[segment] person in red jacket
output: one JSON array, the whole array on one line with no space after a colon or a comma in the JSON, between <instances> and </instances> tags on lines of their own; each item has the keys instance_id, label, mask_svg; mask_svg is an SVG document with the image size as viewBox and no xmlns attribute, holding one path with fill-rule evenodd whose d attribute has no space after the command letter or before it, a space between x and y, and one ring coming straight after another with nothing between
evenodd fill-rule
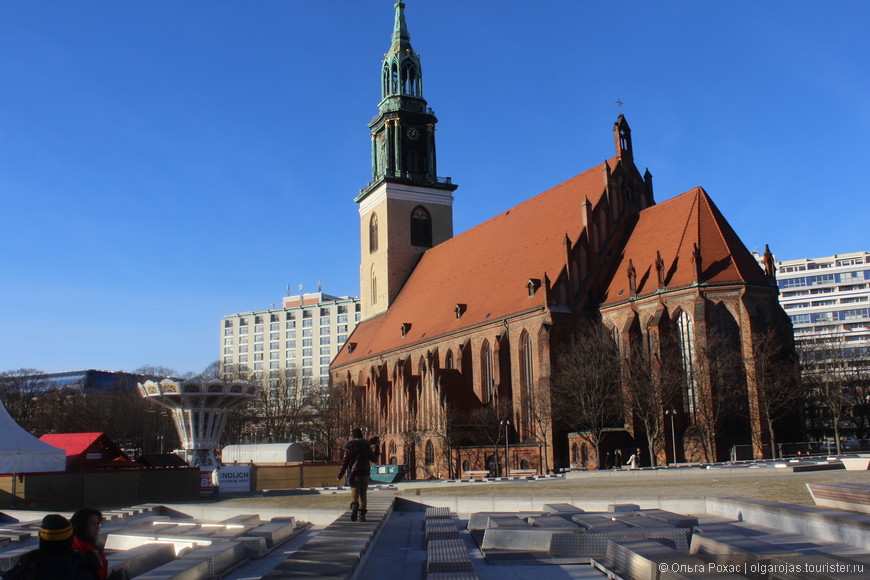
<instances>
[{"instance_id":1,"label":"person in red jacket","mask_svg":"<svg viewBox=\"0 0 870 580\"><path fill-rule=\"evenodd\" d=\"M100 511L90 508L81 508L70 519L73 531L73 550L82 553L95 562L99 580L106 580L108 572L108 563L102 549L98 545L98 540L103 517Z\"/></svg>"},{"instance_id":2,"label":"person in red jacket","mask_svg":"<svg viewBox=\"0 0 870 580\"><path fill-rule=\"evenodd\" d=\"M358 514L361 521L366 521L367 503L367 487L370 480L370 471L371 463L377 460L379 441L379 437L374 437L370 440L365 440L361 429L355 428L352 433L353 438L345 444L342 465L337 477L340 481L347 473L347 484L351 486L352 501L350 505L351 511L351 521L357 521Z\"/></svg>"}]
</instances>

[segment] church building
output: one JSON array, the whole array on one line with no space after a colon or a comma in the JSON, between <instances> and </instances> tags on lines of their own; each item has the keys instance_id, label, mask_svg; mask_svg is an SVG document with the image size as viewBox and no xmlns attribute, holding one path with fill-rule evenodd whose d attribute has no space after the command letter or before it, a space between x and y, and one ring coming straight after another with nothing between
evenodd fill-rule
<instances>
[{"instance_id":1,"label":"church building","mask_svg":"<svg viewBox=\"0 0 870 580\"><path fill-rule=\"evenodd\" d=\"M458 477L480 470L499 471L503 463L515 473L541 473L564 467L595 468L600 449L589 449L582 439L539 412L551 413L560 404L552 390L560 349L577 330L598 325L607 330L621 353L641 351L650 363L671 359L680 370L678 393L656 414L659 425L668 424L653 452L658 462L703 460L701 407L718 396L709 380L712 336L716 336L716 350L729 349L741 362L741 389L735 390L744 410L706 451L706 459L723 459L734 445L749 445L753 456L761 456L767 430L753 385L752 344L759 332L770 329L787 345L791 342L790 322L779 305L770 252L762 269L700 186L657 205L650 173L636 169L629 122L620 114L613 126L613 157L455 237L451 213L457 184L436 175L435 115L424 99L421 62L411 45L402 2L396 2L392 42L381 69L381 100L372 123L372 180L356 198L360 219L360 274L362 319L330 366L331 385L358 406L358 422L382 439L382 462L408 465L411 479ZM627 402L611 435L641 447L643 427Z\"/></svg>"}]
</instances>

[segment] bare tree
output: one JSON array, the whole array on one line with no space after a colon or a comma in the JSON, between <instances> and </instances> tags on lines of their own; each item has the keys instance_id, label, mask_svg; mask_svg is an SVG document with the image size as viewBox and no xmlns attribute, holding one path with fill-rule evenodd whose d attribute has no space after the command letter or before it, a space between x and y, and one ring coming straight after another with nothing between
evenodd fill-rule
<instances>
[{"instance_id":1,"label":"bare tree","mask_svg":"<svg viewBox=\"0 0 870 580\"><path fill-rule=\"evenodd\" d=\"M844 419L849 414L850 391L859 385L860 366L850 357L850 353L843 343L835 342L816 342L814 343L802 343L799 348L801 367L801 376L809 393L811 403L820 407L828 416L835 440L837 455L842 453L841 440L841 429Z\"/></svg>"},{"instance_id":2,"label":"bare tree","mask_svg":"<svg viewBox=\"0 0 870 580\"><path fill-rule=\"evenodd\" d=\"M180 377L179 372L173 368L157 365L146 364L133 371L134 374L149 375L157 377L161 376L166 377Z\"/></svg>"},{"instance_id":3,"label":"bare tree","mask_svg":"<svg viewBox=\"0 0 870 580\"><path fill-rule=\"evenodd\" d=\"M0 372L0 399L10 415L20 426L29 431L33 432L37 427L34 422L34 415L38 406L39 397L45 394L49 388L47 379L42 371L30 368L22 368Z\"/></svg>"},{"instance_id":4,"label":"bare tree","mask_svg":"<svg viewBox=\"0 0 870 580\"><path fill-rule=\"evenodd\" d=\"M767 425L772 457L776 458L776 441L774 423L797 401L803 397L803 385L797 372L798 366L791 351L772 329L753 335L752 361L753 373L752 378L754 387L758 395L759 409Z\"/></svg>"},{"instance_id":5,"label":"bare tree","mask_svg":"<svg viewBox=\"0 0 870 580\"><path fill-rule=\"evenodd\" d=\"M643 430L647 443L651 466L657 465L657 459L660 453L666 454L664 431L664 411L675 407L675 402L678 398L682 379L678 357L662 357L658 354L651 354L648 360L642 351L642 345L636 344L628 355L624 368L626 373L627 395L634 419L638 421Z\"/></svg>"},{"instance_id":6,"label":"bare tree","mask_svg":"<svg viewBox=\"0 0 870 580\"><path fill-rule=\"evenodd\" d=\"M555 410L557 419L566 426L574 430L591 445L597 455L605 429L621 423L620 362L616 346L607 332L599 326L579 331L566 344L557 350L555 358L556 371L554 375L553 396L559 403Z\"/></svg>"}]
</instances>

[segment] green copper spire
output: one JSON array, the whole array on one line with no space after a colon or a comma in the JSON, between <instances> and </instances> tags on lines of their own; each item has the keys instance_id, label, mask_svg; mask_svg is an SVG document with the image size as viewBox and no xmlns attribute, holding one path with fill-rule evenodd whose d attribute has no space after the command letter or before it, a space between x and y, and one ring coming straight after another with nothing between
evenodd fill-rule
<instances>
[{"instance_id":1,"label":"green copper spire","mask_svg":"<svg viewBox=\"0 0 870 580\"><path fill-rule=\"evenodd\" d=\"M390 50L385 56L382 77L382 100L386 101L391 97L398 96L413 97L422 99L422 69L420 59L412 48L404 14L404 2L398 1L395 5L395 17ZM395 102L385 103L381 105L389 108L394 109L401 104Z\"/></svg>"},{"instance_id":2,"label":"green copper spire","mask_svg":"<svg viewBox=\"0 0 870 580\"><path fill-rule=\"evenodd\" d=\"M405 4L398 0L395 4L395 14L390 49L385 55L382 65L382 92L377 115L369 125L372 138L372 180L355 201L360 201L384 182L399 183L450 191L457 189L448 178L438 178L436 172L435 127L437 119L423 97L422 70L420 58L412 49L404 12Z\"/></svg>"}]
</instances>

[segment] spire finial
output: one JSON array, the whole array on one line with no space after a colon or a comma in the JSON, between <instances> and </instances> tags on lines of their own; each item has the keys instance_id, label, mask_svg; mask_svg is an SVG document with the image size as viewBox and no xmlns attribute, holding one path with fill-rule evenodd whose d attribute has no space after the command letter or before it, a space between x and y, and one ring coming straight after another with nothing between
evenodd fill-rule
<instances>
[{"instance_id":1,"label":"spire finial","mask_svg":"<svg viewBox=\"0 0 870 580\"><path fill-rule=\"evenodd\" d=\"M404 10L405 4L400 0L395 3L395 17L393 34L392 39L394 43L401 40L409 41L410 39L404 16Z\"/></svg>"},{"instance_id":2,"label":"spire finial","mask_svg":"<svg viewBox=\"0 0 870 580\"><path fill-rule=\"evenodd\" d=\"M621 115L622 113L622 105L624 104L621 100L620 96L617 96L617 100L615 102L618 108L618 114Z\"/></svg>"}]
</instances>

